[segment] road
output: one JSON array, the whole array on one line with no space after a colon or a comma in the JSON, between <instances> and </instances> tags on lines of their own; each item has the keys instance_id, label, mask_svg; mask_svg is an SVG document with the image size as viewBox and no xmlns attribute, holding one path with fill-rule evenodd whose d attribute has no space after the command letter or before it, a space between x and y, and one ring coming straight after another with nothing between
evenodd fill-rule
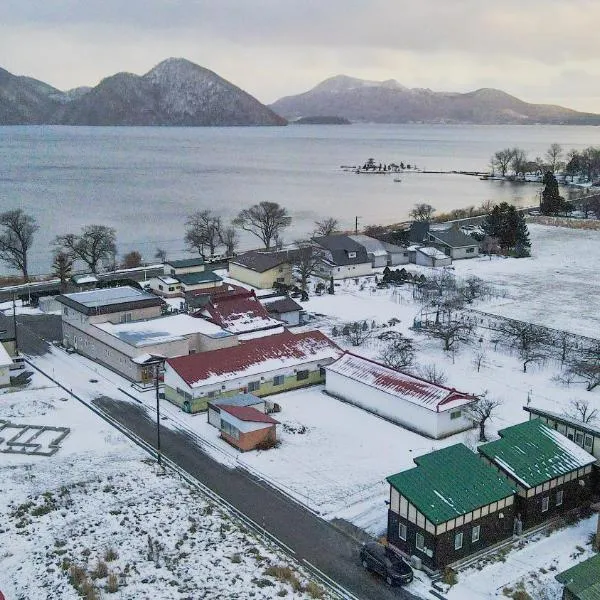
<instances>
[{"instance_id":1,"label":"road","mask_svg":"<svg viewBox=\"0 0 600 600\"><path fill-rule=\"evenodd\" d=\"M388 588L380 578L363 571L358 558L359 543L341 529L311 513L302 506L243 469L230 469L214 460L200 449L196 441L184 432L162 427L161 432L161 446L163 454L194 478L209 488L263 528L289 548L300 563L305 560L359 598L367 600L416 599L408 590L401 588ZM156 439L156 424L141 405L104 396L94 400L95 404L128 430L154 447ZM29 355L40 355L48 352L48 342L61 338L60 316L33 316L17 315L20 348ZM0 329L12 327L12 319L0 314Z\"/></svg>"}]
</instances>

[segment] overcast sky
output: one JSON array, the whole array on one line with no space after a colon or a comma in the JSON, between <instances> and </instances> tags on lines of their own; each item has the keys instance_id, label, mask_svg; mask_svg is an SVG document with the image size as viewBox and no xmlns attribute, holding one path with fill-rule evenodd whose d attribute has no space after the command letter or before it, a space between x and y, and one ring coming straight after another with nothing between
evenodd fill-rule
<instances>
[{"instance_id":1,"label":"overcast sky","mask_svg":"<svg viewBox=\"0 0 600 600\"><path fill-rule=\"evenodd\" d=\"M122 70L142 74L167 57L184 57L214 71L268 104L284 95L304 92L326 78L338 74L376 80L395 79L410 87L427 87L437 91L467 91L483 87L497 87L531 102L557 103L581 110L600 112L600 2L596 0L337 0L0 0L0 66L15 74L30 75L62 89L98 83L102 78Z\"/></svg>"}]
</instances>

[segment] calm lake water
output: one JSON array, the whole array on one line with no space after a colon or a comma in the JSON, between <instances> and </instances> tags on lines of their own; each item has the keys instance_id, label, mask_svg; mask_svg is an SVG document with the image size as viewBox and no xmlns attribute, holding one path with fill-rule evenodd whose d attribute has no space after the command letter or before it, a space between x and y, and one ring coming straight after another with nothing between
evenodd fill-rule
<instances>
[{"instance_id":1,"label":"calm lake water","mask_svg":"<svg viewBox=\"0 0 600 600\"><path fill-rule=\"evenodd\" d=\"M209 208L229 219L243 208L262 200L279 202L293 215L293 224L283 237L288 242L311 232L314 220L328 216L337 217L344 227L353 228L356 215L362 225L404 221L415 202L430 202L439 212L479 204L488 199L526 205L537 202L538 185L480 181L477 177L453 175L404 174L401 183L395 183L392 176L368 176L342 172L339 166L363 163L369 156L380 162L412 163L425 170L486 170L492 153L507 146L522 146L532 158L543 155L550 144L557 141L567 149L599 144L600 131L595 127L514 126L362 125L342 126L296 126L265 128L104 128L73 127L0 127L0 211L20 207L36 217L40 225L31 254L32 272L41 273L49 271L51 240L58 234L78 231L82 225L96 223L116 227L121 254L136 248L150 261L157 246L166 248L172 258L186 255L182 229L187 215L195 210ZM257 239L244 233L242 247L257 246Z\"/></svg>"}]
</instances>

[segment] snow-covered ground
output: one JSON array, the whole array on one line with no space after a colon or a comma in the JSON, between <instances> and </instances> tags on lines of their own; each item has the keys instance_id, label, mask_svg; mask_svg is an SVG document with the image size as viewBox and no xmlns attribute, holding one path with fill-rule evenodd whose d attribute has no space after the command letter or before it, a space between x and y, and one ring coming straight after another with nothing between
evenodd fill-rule
<instances>
[{"instance_id":1,"label":"snow-covered ground","mask_svg":"<svg viewBox=\"0 0 600 600\"><path fill-rule=\"evenodd\" d=\"M309 583L300 569L242 527L229 514L175 477L158 473L151 460L126 438L42 376L36 374L29 390L0 394L0 418L23 424L69 427L71 432L62 442L59 450L52 458L0 453L0 589L8 600L76 599L80 597L74 584L89 598L101 597L89 591L92 587L103 595L119 599L158 598L164 599L199 598L312 598L308 591L294 591L293 585L265 572L271 566L289 564L293 575L303 587Z\"/></svg>"}]
</instances>

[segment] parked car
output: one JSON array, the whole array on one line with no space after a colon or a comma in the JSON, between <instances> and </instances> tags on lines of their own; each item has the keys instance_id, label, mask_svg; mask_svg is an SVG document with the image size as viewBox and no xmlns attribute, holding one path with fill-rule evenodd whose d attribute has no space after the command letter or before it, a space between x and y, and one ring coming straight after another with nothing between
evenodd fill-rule
<instances>
[{"instance_id":1,"label":"parked car","mask_svg":"<svg viewBox=\"0 0 600 600\"><path fill-rule=\"evenodd\" d=\"M360 559L363 566L366 570L375 572L383 577L388 585L404 585L410 583L413 579L414 574L412 569L399 555L389 548L376 542L370 542L363 545L360 551Z\"/></svg>"}]
</instances>

